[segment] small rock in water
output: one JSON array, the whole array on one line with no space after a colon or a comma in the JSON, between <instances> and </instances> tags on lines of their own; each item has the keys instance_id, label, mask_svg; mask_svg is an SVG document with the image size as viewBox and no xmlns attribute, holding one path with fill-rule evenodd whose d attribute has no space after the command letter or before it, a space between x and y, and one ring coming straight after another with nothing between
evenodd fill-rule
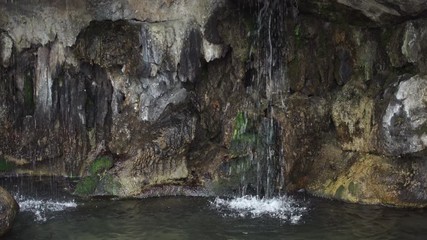
<instances>
[{"instance_id":1,"label":"small rock in water","mask_svg":"<svg viewBox=\"0 0 427 240\"><path fill-rule=\"evenodd\" d=\"M19 207L17 203L10 193L9 193L4 189L0 186L0 236L4 235L4 234L12 228L13 222L17 213L18 213L19 209Z\"/></svg>"}]
</instances>

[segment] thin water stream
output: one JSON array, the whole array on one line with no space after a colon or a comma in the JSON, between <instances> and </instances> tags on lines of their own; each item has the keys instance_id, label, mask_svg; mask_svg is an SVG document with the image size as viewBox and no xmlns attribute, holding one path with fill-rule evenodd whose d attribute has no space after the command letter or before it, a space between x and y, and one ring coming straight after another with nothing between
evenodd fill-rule
<instances>
[{"instance_id":1,"label":"thin water stream","mask_svg":"<svg viewBox=\"0 0 427 240\"><path fill-rule=\"evenodd\" d=\"M4 239L120 239L319 239L423 239L427 234L427 209L396 209L379 206L368 206L343 203L310 197L303 194L287 197L264 200L253 197L247 197L231 199L206 197L174 197L119 201L111 200L96 200L86 201L75 199L64 191L69 183L63 179L49 178L10 178L1 180L1 184L15 194L19 193L23 199L18 199L22 210L17 216L13 229ZM42 218L38 218L37 211ZM28 204L38 202L41 204Z\"/></svg>"}]
</instances>

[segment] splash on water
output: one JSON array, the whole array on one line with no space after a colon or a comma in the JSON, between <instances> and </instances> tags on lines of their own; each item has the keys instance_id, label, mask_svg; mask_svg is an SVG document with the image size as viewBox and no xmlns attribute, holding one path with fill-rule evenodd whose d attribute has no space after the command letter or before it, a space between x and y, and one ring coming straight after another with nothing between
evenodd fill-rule
<instances>
[{"instance_id":1,"label":"splash on water","mask_svg":"<svg viewBox=\"0 0 427 240\"><path fill-rule=\"evenodd\" d=\"M28 212L33 214L35 222L46 222L48 219L48 215L53 212L58 212L63 211L70 208L76 208L77 204L74 200L68 201L43 200L39 200L25 197L21 195L15 197L16 201L17 201L20 208L20 212Z\"/></svg>"},{"instance_id":2,"label":"splash on water","mask_svg":"<svg viewBox=\"0 0 427 240\"><path fill-rule=\"evenodd\" d=\"M248 217L252 218L267 217L276 218L289 223L296 224L300 222L304 214L308 211L307 207L303 206L294 199L290 197L286 196L271 198L261 198L254 196L243 196L243 197L227 199L218 197L213 201L210 202L213 207L219 211L225 216L230 217Z\"/></svg>"}]
</instances>

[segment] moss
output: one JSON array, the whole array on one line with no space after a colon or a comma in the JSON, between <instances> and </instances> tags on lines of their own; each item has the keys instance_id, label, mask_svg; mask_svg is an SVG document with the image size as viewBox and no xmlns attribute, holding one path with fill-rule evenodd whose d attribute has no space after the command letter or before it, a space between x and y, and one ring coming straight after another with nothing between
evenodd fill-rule
<instances>
[{"instance_id":1,"label":"moss","mask_svg":"<svg viewBox=\"0 0 427 240\"><path fill-rule=\"evenodd\" d=\"M359 184L354 182L350 182L349 187L348 185L348 190L350 194L354 196L358 196L360 189Z\"/></svg>"},{"instance_id":2,"label":"moss","mask_svg":"<svg viewBox=\"0 0 427 240\"><path fill-rule=\"evenodd\" d=\"M245 113L243 112L239 112L236 117L235 120L233 135L233 140L239 139L246 131L247 126L248 124L248 120Z\"/></svg>"},{"instance_id":3,"label":"moss","mask_svg":"<svg viewBox=\"0 0 427 240\"><path fill-rule=\"evenodd\" d=\"M16 165L12 162L10 162L1 157L0 158L0 172L7 172L12 170L16 168Z\"/></svg>"},{"instance_id":4,"label":"moss","mask_svg":"<svg viewBox=\"0 0 427 240\"><path fill-rule=\"evenodd\" d=\"M253 124L252 120L248 118L247 114L243 112L239 112L235 119L233 135L231 145L231 150L235 156L239 156L247 154L248 147L249 149L256 145L258 139L258 135L253 128Z\"/></svg>"},{"instance_id":5,"label":"moss","mask_svg":"<svg viewBox=\"0 0 427 240\"><path fill-rule=\"evenodd\" d=\"M344 193L346 189L345 188L342 184L336 191L335 194L335 198L339 199L343 199Z\"/></svg>"},{"instance_id":6,"label":"moss","mask_svg":"<svg viewBox=\"0 0 427 240\"><path fill-rule=\"evenodd\" d=\"M85 196L92 194L95 190L99 182L99 177L97 176L89 176L81 179L77 185L76 188L74 192L74 194L78 195Z\"/></svg>"},{"instance_id":7,"label":"moss","mask_svg":"<svg viewBox=\"0 0 427 240\"><path fill-rule=\"evenodd\" d=\"M89 171L92 175L99 174L100 174L106 171L112 167L113 165L113 160L109 157L104 156L104 157L97 158L91 165L89 169Z\"/></svg>"}]
</instances>

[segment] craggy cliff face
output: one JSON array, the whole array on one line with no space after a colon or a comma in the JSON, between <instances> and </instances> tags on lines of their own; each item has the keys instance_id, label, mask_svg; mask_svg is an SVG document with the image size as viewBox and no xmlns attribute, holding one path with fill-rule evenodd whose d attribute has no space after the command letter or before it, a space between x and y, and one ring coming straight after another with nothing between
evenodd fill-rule
<instances>
[{"instance_id":1,"label":"craggy cliff face","mask_svg":"<svg viewBox=\"0 0 427 240\"><path fill-rule=\"evenodd\" d=\"M139 1L134 0L106 1L1 0L0 36L0 169L5 175L10 173L73 176L82 177L75 190L78 195L113 195L121 197L140 197L156 195L256 194L266 196L303 188L312 194L354 202L388 204L402 206L423 206L427 204L427 27L427 3L423 1L347 1L343 0L319 1L161 0Z\"/></svg>"}]
</instances>

